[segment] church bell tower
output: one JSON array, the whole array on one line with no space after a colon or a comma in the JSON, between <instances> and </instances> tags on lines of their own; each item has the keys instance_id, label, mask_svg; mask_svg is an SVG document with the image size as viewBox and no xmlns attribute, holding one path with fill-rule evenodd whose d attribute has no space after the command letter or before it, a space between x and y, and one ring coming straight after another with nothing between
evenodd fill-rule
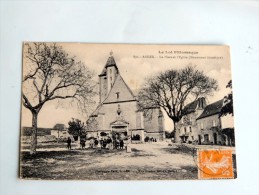
<instances>
[{"instance_id":1,"label":"church bell tower","mask_svg":"<svg viewBox=\"0 0 259 195\"><path fill-rule=\"evenodd\" d=\"M113 56L113 52L110 52L110 55L101 74L99 76L99 102L102 103L105 99L109 93L119 73L116 63Z\"/></svg>"}]
</instances>

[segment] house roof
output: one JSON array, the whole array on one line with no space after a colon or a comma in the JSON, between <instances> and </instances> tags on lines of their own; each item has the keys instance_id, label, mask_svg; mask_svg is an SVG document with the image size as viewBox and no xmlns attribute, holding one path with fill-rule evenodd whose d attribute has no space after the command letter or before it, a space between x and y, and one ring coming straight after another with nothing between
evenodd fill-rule
<instances>
[{"instance_id":1,"label":"house roof","mask_svg":"<svg viewBox=\"0 0 259 195\"><path fill-rule=\"evenodd\" d=\"M197 108L198 107L202 108L201 109L205 107L206 103L205 98L203 97L201 97L196 100L186 105L183 110L184 115L194 112L195 112L195 111ZM204 104L201 104L202 103Z\"/></svg>"},{"instance_id":2,"label":"house roof","mask_svg":"<svg viewBox=\"0 0 259 195\"><path fill-rule=\"evenodd\" d=\"M196 120L197 120L210 116L217 114L220 112L223 104L223 99L219 100L211 104L207 105L202 113Z\"/></svg>"},{"instance_id":3,"label":"house roof","mask_svg":"<svg viewBox=\"0 0 259 195\"><path fill-rule=\"evenodd\" d=\"M198 103L198 100L196 100L188 104L184 107L183 112L184 114L188 114L195 111L197 107Z\"/></svg>"},{"instance_id":4,"label":"house roof","mask_svg":"<svg viewBox=\"0 0 259 195\"><path fill-rule=\"evenodd\" d=\"M54 125L53 129L56 130L65 130L66 128L64 124L60 124L58 123Z\"/></svg>"}]
</instances>

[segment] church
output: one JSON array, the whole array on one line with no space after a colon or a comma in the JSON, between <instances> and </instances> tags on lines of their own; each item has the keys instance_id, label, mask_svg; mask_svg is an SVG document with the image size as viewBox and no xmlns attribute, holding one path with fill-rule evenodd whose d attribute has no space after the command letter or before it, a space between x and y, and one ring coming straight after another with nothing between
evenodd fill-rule
<instances>
[{"instance_id":1,"label":"church","mask_svg":"<svg viewBox=\"0 0 259 195\"><path fill-rule=\"evenodd\" d=\"M138 109L138 101L136 96L129 87L124 80L120 74L119 69L111 52L110 55L102 71L99 75L99 104L93 113L92 113L87 121L87 137L98 137L104 135L110 136L114 132L120 135L121 138L131 138L131 140L142 142L148 137L158 141L161 141L165 139L164 124L164 117L162 112L160 108L152 108L151 116L146 116L143 112Z\"/></svg>"}]
</instances>

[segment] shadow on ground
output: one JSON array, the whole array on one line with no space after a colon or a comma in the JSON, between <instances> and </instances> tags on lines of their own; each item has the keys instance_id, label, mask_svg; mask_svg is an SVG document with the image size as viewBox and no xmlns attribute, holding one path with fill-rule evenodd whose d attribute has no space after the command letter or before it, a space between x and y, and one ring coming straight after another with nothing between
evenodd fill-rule
<instances>
[{"instance_id":1,"label":"shadow on ground","mask_svg":"<svg viewBox=\"0 0 259 195\"><path fill-rule=\"evenodd\" d=\"M136 159L140 156L141 158L146 155L144 151L132 148L132 153L128 154L124 151L118 150L81 150L59 151L45 151L39 152L34 155L30 155L29 152L21 152L21 161L20 177L24 179L36 179L59 180L160 180L183 179L197 179L197 168L189 166L175 168L171 167L163 167L155 168L152 166L147 166L144 164L141 166L137 166L133 164L127 164L120 166L111 165L107 166L100 161L116 158L116 155L129 155L127 158L136 157ZM102 167L98 165L103 164Z\"/></svg>"},{"instance_id":2,"label":"shadow on ground","mask_svg":"<svg viewBox=\"0 0 259 195\"><path fill-rule=\"evenodd\" d=\"M195 156L197 155L197 149L193 147L184 145L177 145L174 147L170 147L162 148L160 149L171 154L185 154Z\"/></svg>"}]
</instances>

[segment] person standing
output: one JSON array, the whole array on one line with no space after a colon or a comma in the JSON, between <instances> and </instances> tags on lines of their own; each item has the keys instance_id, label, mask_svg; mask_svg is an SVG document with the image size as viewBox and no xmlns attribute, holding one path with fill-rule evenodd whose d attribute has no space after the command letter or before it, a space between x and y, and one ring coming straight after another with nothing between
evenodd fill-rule
<instances>
[{"instance_id":1,"label":"person standing","mask_svg":"<svg viewBox=\"0 0 259 195\"><path fill-rule=\"evenodd\" d=\"M92 148L93 148L94 140L92 139L90 139L89 143L89 147Z\"/></svg>"},{"instance_id":2,"label":"person standing","mask_svg":"<svg viewBox=\"0 0 259 195\"><path fill-rule=\"evenodd\" d=\"M99 143L97 139L95 137L94 144L94 148L97 148L98 144Z\"/></svg>"},{"instance_id":3,"label":"person standing","mask_svg":"<svg viewBox=\"0 0 259 195\"><path fill-rule=\"evenodd\" d=\"M68 150L71 150L71 139L72 138L68 137L67 142L67 146Z\"/></svg>"},{"instance_id":4,"label":"person standing","mask_svg":"<svg viewBox=\"0 0 259 195\"><path fill-rule=\"evenodd\" d=\"M120 144L121 148L122 150L124 147L124 141L122 139Z\"/></svg>"}]
</instances>

